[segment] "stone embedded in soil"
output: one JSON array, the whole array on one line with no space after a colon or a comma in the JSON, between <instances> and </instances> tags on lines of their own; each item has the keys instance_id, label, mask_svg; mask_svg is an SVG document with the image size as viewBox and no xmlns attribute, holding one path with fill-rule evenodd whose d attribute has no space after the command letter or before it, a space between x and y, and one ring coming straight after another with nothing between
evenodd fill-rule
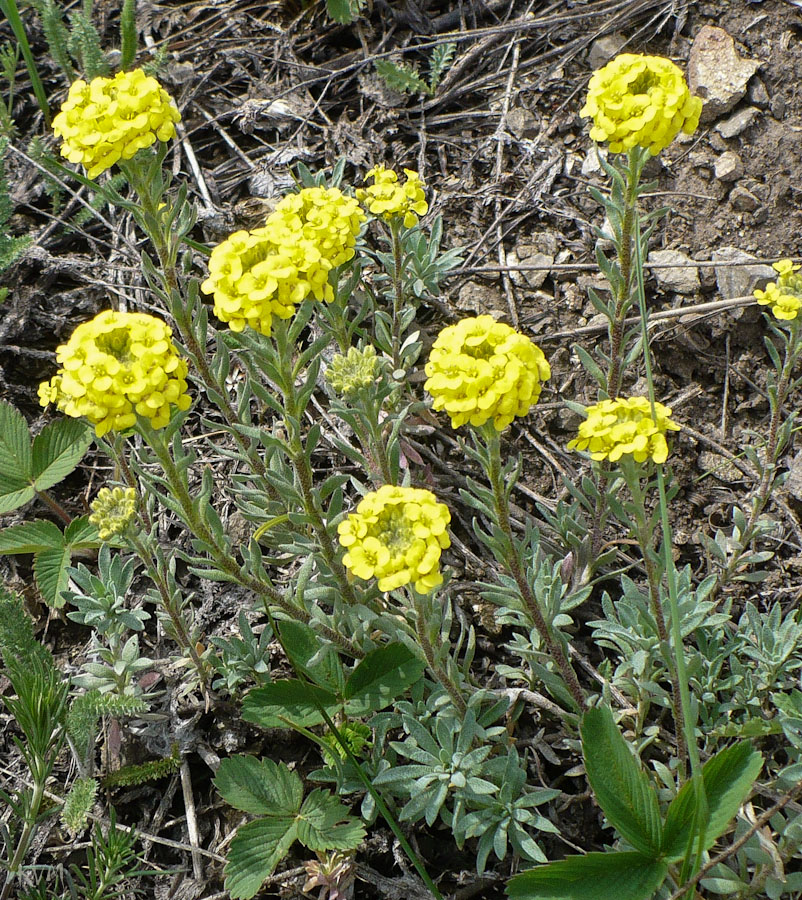
<instances>
[{"instance_id":1,"label":"stone embedded in soil","mask_svg":"<svg viewBox=\"0 0 802 900\"><path fill-rule=\"evenodd\" d=\"M746 188L740 185L733 188L730 194L730 202L735 210L745 212L753 212L758 209L760 203L759 199Z\"/></svg>"},{"instance_id":2,"label":"stone embedded in soil","mask_svg":"<svg viewBox=\"0 0 802 900\"><path fill-rule=\"evenodd\" d=\"M600 161L600 157L606 161L608 155L606 150L595 144L589 148L581 166L581 172L582 176L588 178L603 171Z\"/></svg>"},{"instance_id":3,"label":"stone embedded in soil","mask_svg":"<svg viewBox=\"0 0 802 900\"><path fill-rule=\"evenodd\" d=\"M767 109L770 104L770 98L764 83L760 78L755 77L750 80L747 91L747 98L751 104L761 109Z\"/></svg>"},{"instance_id":4,"label":"stone embedded in soil","mask_svg":"<svg viewBox=\"0 0 802 900\"><path fill-rule=\"evenodd\" d=\"M700 118L700 122L709 122L730 111L745 94L750 79L761 65L760 61L742 58L736 49L733 38L724 30L714 26L706 25L698 33L691 48L688 65L688 80L691 91L702 98L704 104Z\"/></svg>"},{"instance_id":5,"label":"stone embedded in soil","mask_svg":"<svg viewBox=\"0 0 802 900\"><path fill-rule=\"evenodd\" d=\"M511 266L521 265L526 266L537 266L537 269L529 269L519 272L510 272L511 281L520 286L528 286L534 289L541 288L555 260L554 258L557 248L556 238L552 235L545 233L539 235L533 235L531 240L517 244L514 250L507 254L507 263Z\"/></svg>"},{"instance_id":6,"label":"stone embedded in soil","mask_svg":"<svg viewBox=\"0 0 802 900\"><path fill-rule=\"evenodd\" d=\"M477 281L468 281L460 288L456 303L457 308L462 311L474 313L478 315L487 314L493 315L497 318L508 314L507 305L503 296L496 287Z\"/></svg>"},{"instance_id":7,"label":"stone embedded in soil","mask_svg":"<svg viewBox=\"0 0 802 900\"><path fill-rule=\"evenodd\" d=\"M509 110L506 116L506 123L509 130L517 139L533 139L537 136L539 129L538 120L530 110L517 107Z\"/></svg>"},{"instance_id":8,"label":"stone embedded in soil","mask_svg":"<svg viewBox=\"0 0 802 900\"><path fill-rule=\"evenodd\" d=\"M726 139L731 139L739 135L752 125L760 115L760 111L754 107L746 107L716 125L716 129L721 136Z\"/></svg>"},{"instance_id":9,"label":"stone embedded in soil","mask_svg":"<svg viewBox=\"0 0 802 900\"><path fill-rule=\"evenodd\" d=\"M693 260L686 254L678 250L654 250L649 253L647 262L657 266L667 266L667 268L651 268L651 273L655 278L659 287L665 291L672 291L683 294L692 294L698 291L700 287L700 281L697 267L692 264Z\"/></svg>"},{"instance_id":10,"label":"stone embedded in soil","mask_svg":"<svg viewBox=\"0 0 802 900\"><path fill-rule=\"evenodd\" d=\"M802 452L799 452L792 458L788 464L789 474L782 487L795 499L802 502Z\"/></svg>"},{"instance_id":11,"label":"stone embedded in soil","mask_svg":"<svg viewBox=\"0 0 802 900\"><path fill-rule=\"evenodd\" d=\"M733 151L727 151L717 158L714 167L714 173L716 178L724 182L736 181L743 175L744 167L741 159L738 154Z\"/></svg>"},{"instance_id":12,"label":"stone embedded in soil","mask_svg":"<svg viewBox=\"0 0 802 900\"><path fill-rule=\"evenodd\" d=\"M776 273L771 267L760 263L750 264L755 258L741 249L733 247L721 247L711 253L711 258L714 262L731 263L744 263L744 265L735 265L717 266L715 270L717 288L723 299L729 299L748 296L757 288L763 289L768 282L774 279Z\"/></svg>"},{"instance_id":13,"label":"stone embedded in soil","mask_svg":"<svg viewBox=\"0 0 802 900\"><path fill-rule=\"evenodd\" d=\"M591 68L595 70L603 66L621 52L626 42L626 38L621 33L613 33L601 37L595 40L591 45L588 54L588 62Z\"/></svg>"}]
</instances>

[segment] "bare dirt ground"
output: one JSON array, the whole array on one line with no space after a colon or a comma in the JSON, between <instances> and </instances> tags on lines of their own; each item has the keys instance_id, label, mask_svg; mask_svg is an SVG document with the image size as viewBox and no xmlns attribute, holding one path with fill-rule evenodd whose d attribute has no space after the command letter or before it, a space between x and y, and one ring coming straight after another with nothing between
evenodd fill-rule
<instances>
[{"instance_id":1,"label":"bare dirt ground","mask_svg":"<svg viewBox=\"0 0 802 900\"><path fill-rule=\"evenodd\" d=\"M175 173L188 181L201 213L197 239L215 243L237 228L252 226L290 184L292 164L301 161L314 171L347 158L346 181L355 181L376 162L423 172L435 211L444 213L446 245L466 247L464 264L448 279L437 309L421 311L430 339L446 317L491 311L530 334L550 357L554 373L536 415L509 430L510 451L525 454L522 505L560 495L562 478L578 479L582 464L564 449L577 419L562 408L562 398L591 402L595 389L571 352L574 340L588 346L605 338L586 293L595 284L593 227L602 225L602 212L586 191L588 183L602 184L580 109L590 71L612 47L667 55L685 67L695 35L708 23L729 32L742 56L760 63L735 113L754 108L749 125L729 138L716 129L731 113L702 125L693 137L673 144L652 167L657 192L648 202L674 208L653 239L655 249L680 251L702 265L725 246L768 260L802 255L802 96L802 8L788 0L693 2L678 0L557 0L553 2L377 0L356 24L340 27L327 19L324 4L222 2L144 3L138 8L142 60L163 49L162 81L180 104L184 128L170 161ZM653 311L686 310L659 322L653 336L659 395L679 420L692 424L677 439L675 474L681 488L674 514L678 560L704 572L699 529L713 530L746 476L725 457L766 420L764 329L756 307L693 308L748 292L724 285L722 269L700 265L698 282L677 292L653 271L646 288ZM54 216L41 175L25 154L30 140L43 130L30 93L21 90L14 110L18 128L5 164L16 208L11 229L35 236L27 255L2 277L11 292L0 312L0 395L19 406L35 431L47 420L36 399L37 384L54 372L54 349L75 326L123 295L132 309L143 301L136 234L123 214L107 211L116 231L92 221L65 229L80 204L75 196ZM304 750L293 738L259 734L238 722L235 710L225 704L210 713L184 708L198 735L199 752L190 759L201 845L215 852L233 824L213 789L203 753L262 752L303 762ZM111 796L122 820L160 837L188 843L178 777ZM796 601L802 556L802 489L791 457L792 480L771 511L785 530L765 593ZM426 66L432 46L456 40L456 60L432 99L391 92L376 74L374 60L382 55ZM471 876L471 852L457 853L450 836L435 829L415 834L428 868L461 897L502 895L491 883ZM37 609L43 638L69 669L85 643L86 632L37 606L28 557L0 558L0 574ZM153 880L156 898L223 897L220 858L203 858L204 880L192 879L188 853L152 843L149 862L184 873ZM387 834L376 827L368 842L357 897L412 897ZM601 847L598 811L585 799L559 813L564 836L586 849ZM92 457L57 492L69 512L81 514L107 473ZM584 790L584 778L565 775L578 756L561 746L544 768L545 781L573 794ZM204 613L208 633L229 634L242 598L210 595ZM28 17L30 38L56 106L65 93L34 17ZM115 45L117 5L103 2L95 10L100 31ZM431 466L454 452L446 434L426 438ZM147 748L126 735L112 753L131 761L147 757ZM39 849L42 863L69 852L55 829ZM300 896L297 872L259 896ZM495 662L493 642L484 635L477 671ZM4 736L0 781L10 778L15 764ZM539 741L562 740L558 723L543 721ZM452 484L458 484L468 464L450 458ZM518 270L535 254L545 271ZM736 177L719 178L725 153Z\"/></svg>"}]
</instances>

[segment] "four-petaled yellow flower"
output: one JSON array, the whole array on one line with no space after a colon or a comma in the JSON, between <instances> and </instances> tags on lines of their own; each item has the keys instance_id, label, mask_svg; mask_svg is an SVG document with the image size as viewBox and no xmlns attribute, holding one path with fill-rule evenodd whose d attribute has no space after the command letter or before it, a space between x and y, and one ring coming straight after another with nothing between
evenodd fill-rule
<instances>
[{"instance_id":1,"label":"four-petaled yellow flower","mask_svg":"<svg viewBox=\"0 0 802 900\"><path fill-rule=\"evenodd\" d=\"M365 581L376 577L380 591L390 591L413 582L417 593L428 593L442 583L439 562L442 549L451 546L447 530L450 518L448 507L438 501L432 492L422 489L384 485L377 491L366 494L352 514L338 526L340 544L347 549L343 562L351 574Z\"/></svg>"},{"instance_id":2,"label":"four-petaled yellow flower","mask_svg":"<svg viewBox=\"0 0 802 900\"><path fill-rule=\"evenodd\" d=\"M284 197L262 227L251 231L237 231L213 249L209 262L209 276L200 287L203 292L214 295L214 314L234 331L242 331L246 326L270 336L273 316L285 319L292 317L296 304L311 296L319 300L333 301L334 293L328 277L331 270L353 258L356 239L366 217L355 199L347 197L337 188L312 187Z\"/></svg>"},{"instance_id":3,"label":"four-petaled yellow flower","mask_svg":"<svg viewBox=\"0 0 802 900\"><path fill-rule=\"evenodd\" d=\"M166 142L175 135L175 123L180 122L180 114L174 102L155 78L148 76L140 68L127 72L120 72L112 78L96 77L90 83L78 78L71 86L66 100L52 122L53 131L64 141L60 153L71 162L84 164L89 178L94 178L120 160L130 160L139 150L150 146L157 140Z\"/></svg>"},{"instance_id":4,"label":"four-petaled yellow flower","mask_svg":"<svg viewBox=\"0 0 802 900\"><path fill-rule=\"evenodd\" d=\"M172 330L161 320L148 314L119 312L108 310L76 328L67 343L58 347L56 353L61 369L52 379L39 385L39 397L42 405L54 402L61 411L72 417L85 417L94 425L98 437L110 431L122 431L135 426L138 416L149 419L154 428L162 428L169 422L172 404L185 411L190 405L186 379L188 367L172 342Z\"/></svg>"},{"instance_id":5,"label":"four-petaled yellow flower","mask_svg":"<svg viewBox=\"0 0 802 900\"><path fill-rule=\"evenodd\" d=\"M567 448L590 452L591 459L616 461L625 455L631 455L637 463L651 458L655 463L665 463L668 453L668 447L665 436L666 432L680 430L681 426L670 419L671 409L656 402L654 419L649 399L641 396L627 398L607 399L586 409L587 419L580 425L577 438L568 443Z\"/></svg>"},{"instance_id":6,"label":"four-petaled yellow flower","mask_svg":"<svg viewBox=\"0 0 802 900\"><path fill-rule=\"evenodd\" d=\"M691 95L681 70L671 61L661 57L624 53L593 73L589 83L587 100L579 115L593 118L590 136L596 142L609 142L609 149L615 153L627 150L637 145L648 149L654 156L671 143L680 131L690 135L696 130L703 104L699 97Z\"/></svg>"},{"instance_id":7,"label":"four-petaled yellow flower","mask_svg":"<svg viewBox=\"0 0 802 900\"><path fill-rule=\"evenodd\" d=\"M498 432L507 427L515 417L526 415L539 398L543 381L550 377L550 367L541 349L527 337L488 315L465 319L441 331L432 348L425 370L426 376L425 389L434 399L434 409L447 411L454 429L468 423L479 427L491 420Z\"/></svg>"},{"instance_id":8,"label":"four-petaled yellow flower","mask_svg":"<svg viewBox=\"0 0 802 900\"><path fill-rule=\"evenodd\" d=\"M356 194L358 200L365 205L371 213L387 221L403 217L403 223L406 228L414 227L418 222L418 217L427 214L428 206L424 193L424 186L418 173L412 170L403 169L407 181L402 185L399 181L397 173L391 169L387 169L382 165L377 165L366 173L365 180L373 179L373 184L363 189L357 189Z\"/></svg>"},{"instance_id":9,"label":"four-petaled yellow flower","mask_svg":"<svg viewBox=\"0 0 802 900\"><path fill-rule=\"evenodd\" d=\"M88 519L90 523L96 526L101 541L108 541L111 537L123 533L133 518L136 511L136 491L132 488L116 487L112 489L101 488L91 506L91 513Z\"/></svg>"},{"instance_id":10,"label":"four-petaled yellow flower","mask_svg":"<svg viewBox=\"0 0 802 900\"><path fill-rule=\"evenodd\" d=\"M789 259L785 259L773 264L773 268L779 273L778 281L769 283L764 290L755 290L754 295L760 305L769 305L775 317L779 320L795 320L802 305L802 275L795 274L801 267Z\"/></svg>"}]
</instances>

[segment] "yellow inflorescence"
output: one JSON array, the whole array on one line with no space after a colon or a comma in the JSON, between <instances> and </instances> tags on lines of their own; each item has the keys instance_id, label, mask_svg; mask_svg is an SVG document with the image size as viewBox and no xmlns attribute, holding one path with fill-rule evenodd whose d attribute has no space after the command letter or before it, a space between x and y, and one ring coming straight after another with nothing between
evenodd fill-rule
<instances>
[{"instance_id":1,"label":"yellow inflorescence","mask_svg":"<svg viewBox=\"0 0 802 900\"><path fill-rule=\"evenodd\" d=\"M498 432L507 427L515 417L526 415L539 398L543 381L550 377L550 367L541 349L528 338L506 325L496 322L489 314L466 319L442 330L432 348L425 370L427 377L425 389L434 398L434 410L445 410L451 418L453 429L468 423L479 427L491 420Z\"/></svg>"},{"instance_id":2,"label":"yellow inflorescence","mask_svg":"<svg viewBox=\"0 0 802 900\"><path fill-rule=\"evenodd\" d=\"M168 141L175 135L175 123L180 122L180 115L174 102L155 78L146 75L142 69L120 73L111 78L97 77L88 83L80 78L72 84L67 98L53 121L53 130L63 141L61 154L74 163L83 163L89 178L94 178L120 160L130 160L138 151L151 145L157 140Z\"/></svg>"},{"instance_id":3,"label":"yellow inflorescence","mask_svg":"<svg viewBox=\"0 0 802 900\"><path fill-rule=\"evenodd\" d=\"M593 123L589 136L596 142L609 142L609 149L615 153L627 150L637 145L648 149L654 156L671 143L680 131L690 135L696 130L703 104L701 99L691 95L681 70L670 60L660 57L625 53L618 56L605 66L593 73L589 84L587 100L580 113L584 117L592 117Z\"/></svg>"},{"instance_id":4,"label":"yellow inflorescence","mask_svg":"<svg viewBox=\"0 0 802 900\"><path fill-rule=\"evenodd\" d=\"M397 173L391 169L387 169L382 165L377 165L366 173L366 180L373 179L373 184L367 187L356 191L357 198L372 214L389 221L403 216L403 225L409 229L418 223L418 217L426 214L429 208L424 193L424 186L418 173L408 169L403 169L407 181L402 185L399 181Z\"/></svg>"},{"instance_id":5,"label":"yellow inflorescence","mask_svg":"<svg viewBox=\"0 0 802 900\"><path fill-rule=\"evenodd\" d=\"M754 295L760 305L769 305L775 317L779 320L795 320L802 305L802 275L795 274L801 267L789 259L785 259L773 264L773 268L779 273L778 281L769 283L764 290L755 290Z\"/></svg>"},{"instance_id":6,"label":"yellow inflorescence","mask_svg":"<svg viewBox=\"0 0 802 900\"><path fill-rule=\"evenodd\" d=\"M98 437L110 431L122 431L132 427L140 416L148 419L154 428L164 427L170 420L171 404L183 411L190 406L186 378L188 367L173 344L171 329L160 319L146 314L117 312L108 310L76 328L67 343L57 348L57 359L62 368L51 380L40 384L39 395L42 406L54 401L60 410L72 417L85 417L94 425Z\"/></svg>"},{"instance_id":7,"label":"yellow inflorescence","mask_svg":"<svg viewBox=\"0 0 802 900\"><path fill-rule=\"evenodd\" d=\"M384 485L377 491L368 493L357 506L357 510L338 526L339 540L347 551L342 562L354 576L366 580L376 577L380 591L390 591L413 582L417 593L427 593L442 583L439 562L442 549L451 546L447 528L450 521L448 506L438 502L432 492L422 489Z\"/></svg>"},{"instance_id":8,"label":"yellow inflorescence","mask_svg":"<svg viewBox=\"0 0 802 900\"><path fill-rule=\"evenodd\" d=\"M631 397L605 400L586 409L587 419L580 425L577 438L568 443L568 448L589 452L592 459L616 461L625 455L631 455L637 463L651 458L655 463L663 463L667 459L668 447L665 436L666 432L680 430L680 426L670 419L671 409L659 403L655 403L656 418L653 418L649 399L645 397Z\"/></svg>"},{"instance_id":9,"label":"yellow inflorescence","mask_svg":"<svg viewBox=\"0 0 802 900\"><path fill-rule=\"evenodd\" d=\"M130 523L136 511L136 491L132 488L116 487L112 489L101 488L91 506L91 513L88 519L97 529L100 540L107 541L112 537L122 533Z\"/></svg>"},{"instance_id":10,"label":"yellow inflorescence","mask_svg":"<svg viewBox=\"0 0 802 900\"><path fill-rule=\"evenodd\" d=\"M355 242L365 217L355 199L347 197L337 188L312 187L284 197L262 227L251 231L238 231L213 249L209 263L209 276L200 287L205 293L214 295L214 314L234 331L241 331L247 326L270 336L273 315L283 319L291 317L297 304L310 296L327 301L335 299L329 279L330 270L353 258Z\"/></svg>"}]
</instances>

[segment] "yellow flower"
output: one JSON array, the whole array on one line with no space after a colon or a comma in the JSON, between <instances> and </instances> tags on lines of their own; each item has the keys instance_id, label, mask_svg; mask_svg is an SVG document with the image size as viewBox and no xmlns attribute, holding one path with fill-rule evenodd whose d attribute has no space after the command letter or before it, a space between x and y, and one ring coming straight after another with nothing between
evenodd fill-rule
<instances>
[{"instance_id":1,"label":"yellow flower","mask_svg":"<svg viewBox=\"0 0 802 900\"><path fill-rule=\"evenodd\" d=\"M180 122L180 115L174 102L155 78L148 76L140 68L127 72L120 72L112 78L97 77L88 83L80 78L72 84L66 100L53 121L53 131L64 141L60 153L71 162L84 164L89 178L94 178L120 160L130 160L139 150L151 146L156 140L168 142L175 134L175 123Z\"/></svg>"},{"instance_id":2,"label":"yellow flower","mask_svg":"<svg viewBox=\"0 0 802 900\"><path fill-rule=\"evenodd\" d=\"M89 517L89 522L97 527L99 537L103 541L107 541L112 537L125 531L136 511L136 491L132 488L116 487L112 489L101 488L91 506L92 511Z\"/></svg>"},{"instance_id":3,"label":"yellow flower","mask_svg":"<svg viewBox=\"0 0 802 900\"><path fill-rule=\"evenodd\" d=\"M550 367L541 349L524 335L486 315L477 317L465 319L441 331L432 348L425 370L427 377L424 388L434 399L434 410L443 409L450 415L453 429L465 424L480 426L491 420L498 432L507 427L516 416L525 416L541 394L541 383L550 377Z\"/></svg>"},{"instance_id":4,"label":"yellow flower","mask_svg":"<svg viewBox=\"0 0 802 900\"><path fill-rule=\"evenodd\" d=\"M56 355L61 368L52 379L39 385L40 404L56 403L58 409L72 417L85 417L94 425L98 437L110 431L123 431L134 426L138 416L148 418L154 428L164 427L169 421L172 404L185 411L192 403L187 393L187 361L181 358L172 342L172 331L163 321L151 315L107 310L76 328L67 343L58 347Z\"/></svg>"},{"instance_id":5,"label":"yellow flower","mask_svg":"<svg viewBox=\"0 0 802 900\"><path fill-rule=\"evenodd\" d=\"M284 197L262 227L251 231L238 231L213 249L209 262L209 276L200 287L203 292L214 295L214 314L234 331L241 331L247 326L270 336L273 315L283 319L291 317L297 304L310 296L330 302L335 298L329 279L331 270L353 258L356 240L365 217L356 200L345 196L338 188L313 187Z\"/></svg>"},{"instance_id":6,"label":"yellow flower","mask_svg":"<svg viewBox=\"0 0 802 900\"><path fill-rule=\"evenodd\" d=\"M413 582L417 593L427 593L442 583L439 562L442 549L451 546L447 528L450 521L448 506L438 502L432 492L422 489L384 485L377 491L366 494L352 514L338 526L340 544L348 550L342 561L351 574L365 581L376 577L380 591L390 591Z\"/></svg>"},{"instance_id":7,"label":"yellow flower","mask_svg":"<svg viewBox=\"0 0 802 900\"><path fill-rule=\"evenodd\" d=\"M391 169L387 169L382 165L377 165L366 173L366 180L373 179L374 184L356 191L357 199L366 206L371 213L387 221L402 217L404 226L410 228L418 224L418 217L427 214L428 204L425 199L424 188L418 173L408 169L403 169L406 179L403 185L399 182L397 173Z\"/></svg>"},{"instance_id":8,"label":"yellow flower","mask_svg":"<svg viewBox=\"0 0 802 900\"><path fill-rule=\"evenodd\" d=\"M766 290L755 290L754 295L760 305L769 305L775 317L779 320L795 320L802 305L802 276L795 274L801 267L795 264L789 259L785 259L773 264L773 268L780 274L776 282L771 282L766 286Z\"/></svg>"},{"instance_id":9,"label":"yellow flower","mask_svg":"<svg viewBox=\"0 0 802 900\"><path fill-rule=\"evenodd\" d=\"M665 436L666 432L680 430L680 426L670 419L671 409L659 403L655 403L656 418L653 418L649 399L645 397L606 399L586 409L587 419L580 425L577 438L568 443L567 448L590 452L591 459L616 461L625 455L631 455L637 463L651 458L655 463L664 463L668 454L668 447Z\"/></svg>"},{"instance_id":10,"label":"yellow flower","mask_svg":"<svg viewBox=\"0 0 802 900\"><path fill-rule=\"evenodd\" d=\"M609 149L615 153L627 150L637 145L648 149L654 156L671 143L680 131L690 135L696 130L702 108L702 99L691 95L681 71L671 60L660 57L625 53L616 57L604 67L594 72L590 79L587 100L579 115L593 118L590 136L595 142L609 142Z\"/></svg>"}]
</instances>

